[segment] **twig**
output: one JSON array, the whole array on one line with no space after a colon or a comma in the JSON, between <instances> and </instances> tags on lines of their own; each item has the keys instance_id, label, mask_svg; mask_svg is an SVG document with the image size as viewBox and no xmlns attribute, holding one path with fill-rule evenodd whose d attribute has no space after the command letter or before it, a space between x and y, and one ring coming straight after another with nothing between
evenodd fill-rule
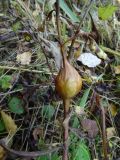
<instances>
[{"instance_id":1,"label":"twig","mask_svg":"<svg viewBox=\"0 0 120 160\"><path fill-rule=\"evenodd\" d=\"M76 30L74 35L72 39L71 46L70 46L68 60L70 61L71 60L73 56L72 51L73 46L77 37L79 34L81 26L87 15L91 7L93 0L90 0L90 4L89 4L87 9L84 14L82 20L80 22L78 28L77 26L77 30Z\"/></svg>"},{"instance_id":2,"label":"twig","mask_svg":"<svg viewBox=\"0 0 120 160\"><path fill-rule=\"evenodd\" d=\"M53 148L54 149L50 149L43 151L35 151L31 152L23 151L18 151L11 149L5 144L4 140L0 140L0 146L1 146L8 152L16 156L21 157L32 158L44 155L46 155L59 150L61 147L61 146Z\"/></svg>"},{"instance_id":3,"label":"twig","mask_svg":"<svg viewBox=\"0 0 120 160\"><path fill-rule=\"evenodd\" d=\"M0 66L0 69L5 69L16 70L26 72L39 73L43 73L51 75L52 73L44 71L34 70L27 69L18 67L14 67L6 66Z\"/></svg>"},{"instance_id":4,"label":"twig","mask_svg":"<svg viewBox=\"0 0 120 160\"><path fill-rule=\"evenodd\" d=\"M115 56L120 56L120 52L112 50L112 49L102 46L100 46L101 49L106 52L110 54L117 55Z\"/></svg>"},{"instance_id":5,"label":"twig","mask_svg":"<svg viewBox=\"0 0 120 160\"><path fill-rule=\"evenodd\" d=\"M18 92L23 91L23 88L16 90L7 92L5 93L0 93L0 96L3 96L11 94Z\"/></svg>"},{"instance_id":6,"label":"twig","mask_svg":"<svg viewBox=\"0 0 120 160\"><path fill-rule=\"evenodd\" d=\"M102 129L103 143L103 148L104 156L104 160L108 160L107 147L107 143L106 130L105 116L105 111L103 106L100 104L101 109L102 113L101 111L102 117Z\"/></svg>"},{"instance_id":7,"label":"twig","mask_svg":"<svg viewBox=\"0 0 120 160\"><path fill-rule=\"evenodd\" d=\"M106 130L105 116L105 112L104 108L100 102L100 97L97 93L96 98L96 102L98 106L99 106L101 110L102 120L102 132L103 146L104 160L108 160L107 147L107 143Z\"/></svg>"}]
</instances>

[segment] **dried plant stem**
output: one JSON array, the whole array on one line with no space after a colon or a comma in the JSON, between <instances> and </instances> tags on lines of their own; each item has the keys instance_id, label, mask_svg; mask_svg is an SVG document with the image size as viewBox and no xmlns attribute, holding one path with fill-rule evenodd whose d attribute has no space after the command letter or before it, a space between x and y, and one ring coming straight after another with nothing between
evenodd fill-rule
<instances>
[{"instance_id":1,"label":"dried plant stem","mask_svg":"<svg viewBox=\"0 0 120 160\"><path fill-rule=\"evenodd\" d=\"M101 111L102 117L102 132L103 146L104 160L108 160L107 146L107 142L106 131L105 116L105 112L104 107L100 104L101 109L102 113Z\"/></svg>"},{"instance_id":2,"label":"dried plant stem","mask_svg":"<svg viewBox=\"0 0 120 160\"><path fill-rule=\"evenodd\" d=\"M17 157L22 157L26 158L24 157L28 158L26 157L32 158L44 155L50 154L50 153L58 151L61 147L61 146L56 147L56 148L49 149L44 151L35 151L31 152L25 151L18 151L11 149L5 144L4 140L1 139L0 142L0 146L2 147L8 152Z\"/></svg>"},{"instance_id":3,"label":"dried plant stem","mask_svg":"<svg viewBox=\"0 0 120 160\"><path fill-rule=\"evenodd\" d=\"M120 57L120 52L119 51L115 51L111 49L104 46L100 46L101 49L109 54L112 54Z\"/></svg>"},{"instance_id":4,"label":"dried plant stem","mask_svg":"<svg viewBox=\"0 0 120 160\"><path fill-rule=\"evenodd\" d=\"M4 65L0 66L0 69L4 69L13 70L24 72L38 73L43 73L51 75L52 73L44 71L35 70L23 68L19 67L9 66L2 66Z\"/></svg>"},{"instance_id":5,"label":"dried plant stem","mask_svg":"<svg viewBox=\"0 0 120 160\"><path fill-rule=\"evenodd\" d=\"M70 103L70 99L65 99L64 101L63 99L64 111L64 116L63 129L64 127L63 136L63 148L64 146L63 155L63 160L68 160L68 143L69 129L69 113Z\"/></svg>"},{"instance_id":6,"label":"dried plant stem","mask_svg":"<svg viewBox=\"0 0 120 160\"><path fill-rule=\"evenodd\" d=\"M100 101L100 96L98 93L96 96L96 104L100 107L101 111L102 123L102 134L103 148L104 158L102 159L107 160L108 160L108 156L107 147L108 147L107 144L107 140L106 131L106 127L105 118L106 120L105 115L105 110L103 106Z\"/></svg>"}]
</instances>

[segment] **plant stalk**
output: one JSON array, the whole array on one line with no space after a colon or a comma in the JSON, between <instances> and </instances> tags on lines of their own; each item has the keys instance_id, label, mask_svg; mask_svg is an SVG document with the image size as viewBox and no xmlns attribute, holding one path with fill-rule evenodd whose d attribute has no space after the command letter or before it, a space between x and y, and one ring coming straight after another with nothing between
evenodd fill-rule
<instances>
[{"instance_id":1,"label":"plant stalk","mask_svg":"<svg viewBox=\"0 0 120 160\"><path fill-rule=\"evenodd\" d=\"M108 160L108 156L107 147L108 149L107 143L106 130L105 116L105 111L103 106L101 105L100 104L101 109L102 113L101 111L102 119L102 135L103 139L102 137L103 141L103 150L104 156L104 160Z\"/></svg>"},{"instance_id":2,"label":"plant stalk","mask_svg":"<svg viewBox=\"0 0 120 160\"><path fill-rule=\"evenodd\" d=\"M63 151L63 160L68 160L68 144L69 130L69 113L70 103L70 99L65 99L64 101L63 99L64 110L64 114L63 129L63 148L64 146Z\"/></svg>"}]
</instances>

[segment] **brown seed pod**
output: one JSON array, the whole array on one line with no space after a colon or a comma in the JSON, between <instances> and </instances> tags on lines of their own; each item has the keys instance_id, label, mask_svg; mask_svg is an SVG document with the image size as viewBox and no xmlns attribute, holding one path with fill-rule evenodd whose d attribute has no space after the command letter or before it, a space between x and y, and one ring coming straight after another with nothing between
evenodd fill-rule
<instances>
[{"instance_id":1,"label":"brown seed pod","mask_svg":"<svg viewBox=\"0 0 120 160\"><path fill-rule=\"evenodd\" d=\"M61 68L56 78L55 83L56 89L60 96L64 99L68 99L72 98L80 92L82 85L82 80L79 74L76 70L68 61L64 56L64 60L63 64L64 62L63 68Z\"/></svg>"}]
</instances>

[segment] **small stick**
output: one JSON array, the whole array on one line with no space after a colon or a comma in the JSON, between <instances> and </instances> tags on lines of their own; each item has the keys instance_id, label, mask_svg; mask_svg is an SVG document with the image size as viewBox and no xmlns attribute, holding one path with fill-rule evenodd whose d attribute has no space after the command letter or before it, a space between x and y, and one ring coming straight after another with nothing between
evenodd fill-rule
<instances>
[{"instance_id":1,"label":"small stick","mask_svg":"<svg viewBox=\"0 0 120 160\"><path fill-rule=\"evenodd\" d=\"M107 149L108 148L107 145L107 140L106 131L106 127L105 118L106 120L105 116L105 112L104 108L100 102L100 96L98 93L96 96L96 102L98 106L99 106L101 110L102 120L102 136L103 146L104 160L108 160L108 156Z\"/></svg>"},{"instance_id":2,"label":"small stick","mask_svg":"<svg viewBox=\"0 0 120 160\"><path fill-rule=\"evenodd\" d=\"M107 146L107 142L106 131L105 116L105 111L103 106L101 105L100 104L101 109L102 113L101 111L102 117L102 129L103 143L103 148L104 156L104 160L108 160Z\"/></svg>"},{"instance_id":3,"label":"small stick","mask_svg":"<svg viewBox=\"0 0 120 160\"><path fill-rule=\"evenodd\" d=\"M104 46L100 46L101 49L106 52L110 54L112 54L120 57L120 52L119 51L115 51L111 49Z\"/></svg>"},{"instance_id":4,"label":"small stick","mask_svg":"<svg viewBox=\"0 0 120 160\"><path fill-rule=\"evenodd\" d=\"M0 66L0 69L5 69L16 70L25 72L38 73L43 73L51 75L52 73L44 71L34 70L27 69L18 67L14 67L6 66Z\"/></svg>"},{"instance_id":5,"label":"small stick","mask_svg":"<svg viewBox=\"0 0 120 160\"><path fill-rule=\"evenodd\" d=\"M23 151L18 151L11 149L5 144L4 140L0 140L0 146L1 146L8 152L18 157L22 157L26 158L24 157L28 158L32 158L44 155L46 155L59 150L61 147L61 146L53 148L54 149L50 149L43 151L35 151L31 152Z\"/></svg>"}]
</instances>

